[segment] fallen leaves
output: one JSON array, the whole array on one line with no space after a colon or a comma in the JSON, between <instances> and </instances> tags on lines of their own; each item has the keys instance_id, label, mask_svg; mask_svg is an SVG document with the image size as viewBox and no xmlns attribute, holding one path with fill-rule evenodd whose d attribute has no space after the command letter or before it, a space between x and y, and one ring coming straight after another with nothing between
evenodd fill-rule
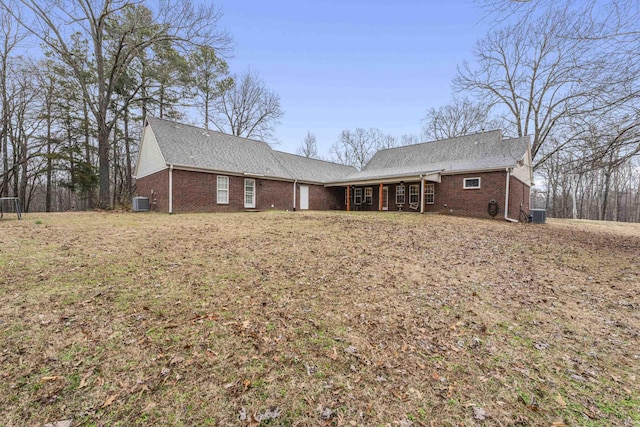
<instances>
[{"instance_id":1,"label":"fallen leaves","mask_svg":"<svg viewBox=\"0 0 640 427\"><path fill-rule=\"evenodd\" d=\"M45 383L46 382L51 382L60 381L64 380L64 377L55 375L57 376L45 376L41 378L41 382Z\"/></svg>"},{"instance_id":2,"label":"fallen leaves","mask_svg":"<svg viewBox=\"0 0 640 427\"><path fill-rule=\"evenodd\" d=\"M169 414L183 414L189 404L188 423L223 425L386 425L395 426L484 425L577 425L589 416L607 425L629 417L638 391L638 284L632 278L640 277L628 249L620 251L612 236L554 226L513 229L506 223L435 216L311 213L282 214L273 212L253 215L99 216L78 228L79 215L64 216L56 228L41 228L35 239L26 223L18 230L3 222L1 260L15 277L3 284L0 347L0 405L9 417L8 425L34 425L56 413L61 420L70 408L76 408L88 424L136 424L133 414L143 416L150 425L170 425ZM75 235L88 249L60 257L44 243L34 252L31 241L50 242ZM213 236L206 232L216 222L224 223ZM639 239L631 236L625 246L632 247ZM597 408L609 404L612 413ZM16 281L17 275L35 280Z\"/></svg>"}]
</instances>

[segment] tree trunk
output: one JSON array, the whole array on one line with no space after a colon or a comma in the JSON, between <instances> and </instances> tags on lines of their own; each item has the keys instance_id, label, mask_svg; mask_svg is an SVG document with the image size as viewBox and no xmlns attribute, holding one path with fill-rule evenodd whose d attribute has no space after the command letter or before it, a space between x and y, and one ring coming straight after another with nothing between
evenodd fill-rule
<instances>
[{"instance_id":1,"label":"tree trunk","mask_svg":"<svg viewBox=\"0 0 640 427\"><path fill-rule=\"evenodd\" d=\"M46 179L45 212L51 212L52 196L52 176L53 172L52 149L52 134L51 129L52 125L51 108L51 92L47 92L46 106L47 146L47 156Z\"/></svg>"},{"instance_id":2,"label":"tree trunk","mask_svg":"<svg viewBox=\"0 0 640 427\"><path fill-rule=\"evenodd\" d=\"M132 174L131 152L130 148L129 125L129 112L128 108L124 110L124 133L126 161L125 165L126 171L125 181L126 183L126 197L129 202L133 193Z\"/></svg>"},{"instance_id":3,"label":"tree trunk","mask_svg":"<svg viewBox=\"0 0 640 427\"><path fill-rule=\"evenodd\" d=\"M93 157L91 151L91 145L89 123L89 115L87 104L87 100L83 98L83 120L85 153L85 160L87 164L94 165ZM87 208L92 209L95 207L95 192L93 187L90 187L87 191Z\"/></svg>"}]
</instances>

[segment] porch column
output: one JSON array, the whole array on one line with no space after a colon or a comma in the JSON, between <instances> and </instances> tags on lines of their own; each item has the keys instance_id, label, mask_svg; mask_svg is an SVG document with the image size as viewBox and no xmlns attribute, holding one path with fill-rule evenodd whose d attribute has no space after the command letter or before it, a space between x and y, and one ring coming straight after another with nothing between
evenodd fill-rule
<instances>
[{"instance_id":1,"label":"porch column","mask_svg":"<svg viewBox=\"0 0 640 427\"><path fill-rule=\"evenodd\" d=\"M420 196L420 211L422 215L424 212L424 200L425 196L424 191L425 193L425 178L421 176Z\"/></svg>"},{"instance_id":2,"label":"porch column","mask_svg":"<svg viewBox=\"0 0 640 427\"><path fill-rule=\"evenodd\" d=\"M379 211L382 211L383 209L383 184L381 181L379 191Z\"/></svg>"},{"instance_id":3,"label":"porch column","mask_svg":"<svg viewBox=\"0 0 640 427\"><path fill-rule=\"evenodd\" d=\"M350 185L347 185L346 192L347 199L346 210L349 211L350 211Z\"/></svg>"}]
</instances>

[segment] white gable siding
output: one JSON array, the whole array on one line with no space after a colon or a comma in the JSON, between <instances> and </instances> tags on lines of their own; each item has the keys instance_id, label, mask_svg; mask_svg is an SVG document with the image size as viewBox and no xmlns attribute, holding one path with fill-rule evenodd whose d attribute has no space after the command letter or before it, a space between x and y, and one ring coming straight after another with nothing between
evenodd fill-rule
<instances>
[{"instance_id":1,"label":"white gable siding","mask_svg":"<svg viewBox=\"0 0 640 427\"><path fill-rule=\"evenodd\" d=\"M150 126L146 126L144 131L135 174L136 178L141 178L167 168L166 162L162 154L155 136Z\"/></svg>"},{"instance_id":2,"label":"white gable siding","mask_svg":"<svg viewBox=\"0 0 640 427\"><path fill-rule=\"evenodd\" d=\"M531 173L532 169L532 164L530 152L530 148L528 148L525 154L521 160L518 164L513 170L512 175L521 181L531 187L532 182L532 178Z\"/></svg>"}]
</instances>

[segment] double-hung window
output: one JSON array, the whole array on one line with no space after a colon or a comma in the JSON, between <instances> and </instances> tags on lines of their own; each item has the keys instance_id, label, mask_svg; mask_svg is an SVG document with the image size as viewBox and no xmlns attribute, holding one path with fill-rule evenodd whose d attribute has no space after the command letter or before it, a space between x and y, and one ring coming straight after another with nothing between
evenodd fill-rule
<instances>
[{"instance_id":1,"label":"double-hung window","mask_svg":"<svg viewBox=\"0 0 640 427\"><path fill-rule=\"evenodd\" d=\"M229 204L229 176L217 176L217 204Z\"/></svg>"},{"instance_id":2,"label":"double-hung window","mask_svg":"<svg viewBox=\"0 0 640 427\"><path fill-rule=\"evenodd\" d=\"M417 184L413 184L409 186L409 203L413 205L414 204L418 204L419 202L419 185Z\"/></svg>"},{"instance_id":3,"label":"double-hung window","mask_svg":"<svg viewBox=\"0 0 640 427\"><path fill-rule=\"evenodd\" d=\"M354 204L357 205L361 205L362 203L362 188L355 188L354 191Z\"/></svg>"},{"instance_id":4,"label":"double-hung window","mask_svg":"<svg viewBox=\"0 0 640 427\"><path fill-rule=\"evenodd\" d=\"M364 204L372 205L373 188L372 187L368 187L364 189Z\"/></svg>"},{"instance_id":5,"label":"double-hung window","mask_svg":"<svg viewBox=\"0 0 640 427\"><path fill-rule=\"evenodd\" d=\"M405 186L403 185L398 185L396 188L396 204L404 204L405 202Z\"/></svg>"},{"instance_id":6,"label":"double-hung window","mask_svg":"<svg viewBox=\"0 0 640 427\"><path fill-rule=\"evenodd\" d=\"M435 196L435 184L426 184L425 187L425 203L428 204L434 204Z\"/></svg>"}]
</instances>

